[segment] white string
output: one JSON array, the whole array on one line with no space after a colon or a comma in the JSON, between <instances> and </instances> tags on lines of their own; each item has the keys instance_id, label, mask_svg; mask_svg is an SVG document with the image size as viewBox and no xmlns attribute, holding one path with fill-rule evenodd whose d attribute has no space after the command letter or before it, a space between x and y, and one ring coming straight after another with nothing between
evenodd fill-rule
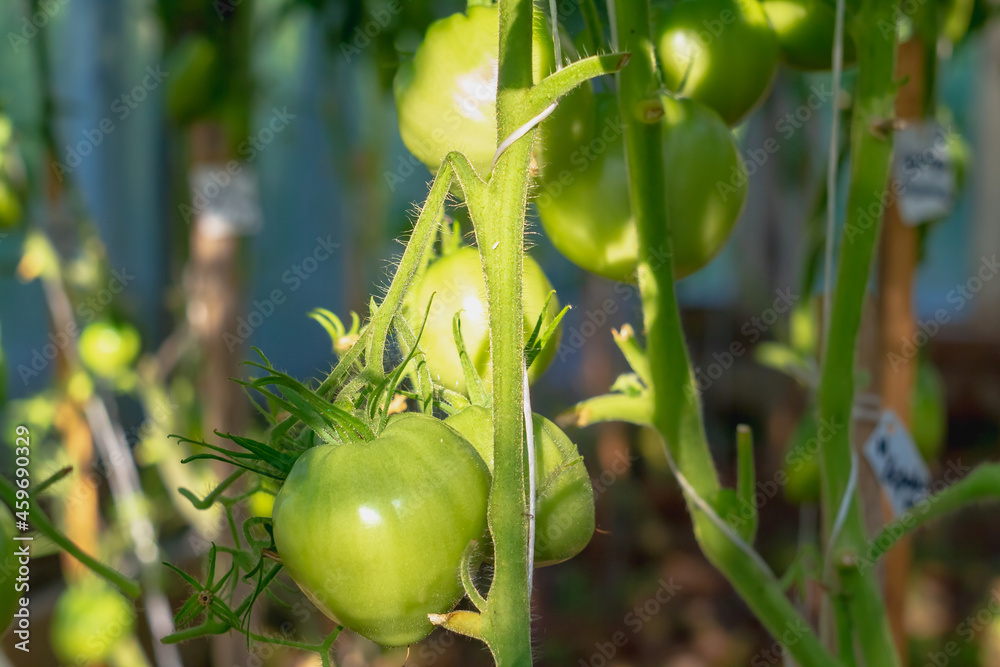
<instances>
[{"instance_id":1,"label":"white string","mask_svg":"<svg viewBox=\"0 0 1000 667\"><path fill-rule=\"evenodd\" d=\"M500 157L511 145L530 131L539 123L551 114L556 108L556 103L553 103L539 114L528 121L516 130L503 141L498 147L494 156L490 171L494 169Z\"/></svg>"},{"instance_id":2,"label":"white string","mask_svg":"<svg viewBox=\"0 0 1000 667\"><path fill-rule=\"evenodd\" d=\"M534 441L534 433L528 376L526 366L523 370L523 395L524 417L526 429L526 438L528 469L528 515L529 523L528 556L527 560L528 566L528 584L529 596L531 590L534 567L533 562L536 523L535 519L536 503L536 482L535 475L536 461Z\"/></svg>"},{"instance_id":3,"label":"white string","mask_svg":"<svg viewBox=\"0 0 1000 667\"><path fill-rule=\"evenodd\" d=\"M829 337L832 303L832 285L833 247L835 220L839 141L840 117L839 100L840 96L843 65L844 0L836 0L836 14L834 40L832 56L833 62L833 104L831 124L827 180L826 233L824 252L824 288L822 361L825 361Z\"/></svg>"},{"instance_id":4,"label":"white string","mask_svg":"<svg viewBox=\"0 0 1000 667\"><path fill-rule=\"evenodd\" d=\"M721 532L726 535L733 544L742 551L762 570L772 579L776 578L769 566L753 548L743 540L741 536L734 531L728 523L721 519L709 503L701 497L675 464L667 444L661 435L657 431L664 449L669 467L685 494L693 504L699 508Z\"/></svg>"},{"instance_id":5,"label":"white string","mask_svg":"<svg viewBox=\"0 0 1000 667\"><path fill-rule=\"evenodd\" d=\"M858 457L856 452L852 448L850 453L851 455L851 466L847 483L830 535L824 557L824 570L828 572L831 564L831 558L832 552L840 532L846 522L847 515L852 502L857 484L858 470Z\"/></svg>"}]
</instances>

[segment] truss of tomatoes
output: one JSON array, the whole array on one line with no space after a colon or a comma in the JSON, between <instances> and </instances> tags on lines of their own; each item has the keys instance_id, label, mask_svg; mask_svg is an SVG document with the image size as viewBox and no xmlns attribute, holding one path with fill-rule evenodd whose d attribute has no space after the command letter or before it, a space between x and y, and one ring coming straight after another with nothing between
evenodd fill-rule
<instances>
[{"instance_id":1,"label":"truss of tomatoes","mask_svg":"<svg viewBox=\"0 0 1000 667\"><path fill-rule=\"evenodd\" d=\"M493 428L485 375L489 367L485 292L478 252L469 247L453 249L431 263L416 280L403 313L417 331L426 367L440 389L474 386L473 399L438 405L451 415L442 420L427 413L409 412L371 421L370 428L340 429L335 439L314 428L322 443L304 450L295 459L279 463L285 476L271 512L273 541L284 567L308 598L325 614L361 635L387 647L416 643L433 629L427 615L449 612L465 594L459 574L465 557L475 564L490 556L487 510L493 464ZM537 492L535 561L538 566L554 564L575 556L587 545L594 531L594 501L590 480L576 446L554 423L535 414L533 427ZM525 257L525 342L529 343L535 330L555 330L558 307L549 296L552 289L539 266ZM530 377L535 378L552 359L544 344L531 363ZM300 403L310 400L307 388L286 383L281 388L284 395L297 395ZM462 366L458 348L477 360ZM429 308L432 295L443 295L435 308ZM550 348L558 337L546 337ZM473 541L481 548L469 551Z\"/></svg>"}]
</instances>

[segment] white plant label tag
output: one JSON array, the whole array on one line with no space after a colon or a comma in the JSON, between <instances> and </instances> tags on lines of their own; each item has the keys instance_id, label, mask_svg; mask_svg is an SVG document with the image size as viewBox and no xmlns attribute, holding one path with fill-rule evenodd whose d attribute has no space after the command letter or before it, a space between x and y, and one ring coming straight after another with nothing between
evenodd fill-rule
<instances>
[{"instance_id":1,"label":"white plant label tag","mask_svg":"<svg viewBox=\"0 0 1000 667\"><path fill-rule=\"evenodd\" d=\"M943 128L934 121L910 124L894 133L895 157L892 172L898 185L898 200L900 217L906 223L912 226L942 218L949 214L952 208L956 187L954 171Z\"/></svg>"},{"instance_id":2,"label":"white plant label tag","mask_svg":"<svg viewBox=\"0 0 1000 667\"><path fill-rule=\"evenodd\" d=\"M929 493L930 473L911 436L893 411L887 409L882 415L874 431L866 443L864 449L865 456L875 473L897 516L906 512Z\"/></svg>"}]
</instances>

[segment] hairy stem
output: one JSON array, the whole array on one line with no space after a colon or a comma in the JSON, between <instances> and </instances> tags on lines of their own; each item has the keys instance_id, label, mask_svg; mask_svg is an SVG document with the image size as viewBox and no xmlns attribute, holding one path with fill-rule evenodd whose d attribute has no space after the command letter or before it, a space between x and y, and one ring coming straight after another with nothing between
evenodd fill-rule
<instances>
[{"instance_id":1,"label":"hairy stem","mask_svg":"<svg viewBox=\"0 0 1000 667\"><path fill-rule=\"evenodd\" d=\"M533 563L528 545L532 519L528 513L524 436L523 383L524 363L522 311L523 231L528 181L528 168L534 129L513 143L499 158L490 178L487 193L488 204L484 215L474 222L485 274L490 316L494 441L494 471L488 511L496 558L495 573L481 629L498 665L514 667L531 664L530 625L530 586ZM497 106L498 145L530 119L528 96L532 85L532 4L530 0L501 0L499 6L500 19Z\"/></svg>"}]
</instances>

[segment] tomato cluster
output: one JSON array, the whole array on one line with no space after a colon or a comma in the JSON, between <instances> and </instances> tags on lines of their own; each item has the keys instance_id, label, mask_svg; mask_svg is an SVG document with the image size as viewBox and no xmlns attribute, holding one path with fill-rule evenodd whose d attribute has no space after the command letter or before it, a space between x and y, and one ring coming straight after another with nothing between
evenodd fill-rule
<instances>
[{"instance_id":1,"label":"tomato cluster","mask_svg":"<svg viewBox=\"0 0 1000 667\"><path fill-rule=\"evenodd\" d=\"M490 558L487 510L494 462L488 307L482 265L476 248L447 248L419 272L403 303L406 326L418 335L419 367L426 369L448 417L442 421L429 410L384 418L370 435L312 446L299 455L277 494L271 513L275 546L288 573L322 611L345 626L383 645L413 644L433 629L427 615L451 610L464 593L459 571L473 541L481 545L474 558ZM730 126L744 119L768 93L780 57L795 66L810 68L824 65L817 53L833 42L826 15L803 22L773 0L682 0L655 10L655 52L667 93L660 97L662 149L666 171L663 188L669 206L659 245L648 252L671 259L678 278L691 274L711 262L729 237L747 196L744 169ZM639 239L630 206L621 116L615 96L585 84L563 98L555 112L542 123L534 151L537 174L536 204L541 224L557 249L583 268L613 279L632 280L640 258ZM401 66L394 83L401 137L413 154L435 171L449 151L463 151L479 174L488 177L497 144L496 112L498 8L475 5L432 24L413 58ZM555 424L539 415L533 415L536 502L535 564L546 565L572 558L586 546L595 530L593 490L577 448ZM524 257L523 312L509 314L522 320L526 339L532 330L549 328L560 313L551 285L536 262ZM554 69L553 47L546 22L537 14L533 30L534 79L538 81ZM554 336L534 359L528 379L535 380L550 362L558 343ZM807 7L816 0L788 0L786 4ZM471 361L463 366L460 347Z\"/></svg>"}]
</instances>

